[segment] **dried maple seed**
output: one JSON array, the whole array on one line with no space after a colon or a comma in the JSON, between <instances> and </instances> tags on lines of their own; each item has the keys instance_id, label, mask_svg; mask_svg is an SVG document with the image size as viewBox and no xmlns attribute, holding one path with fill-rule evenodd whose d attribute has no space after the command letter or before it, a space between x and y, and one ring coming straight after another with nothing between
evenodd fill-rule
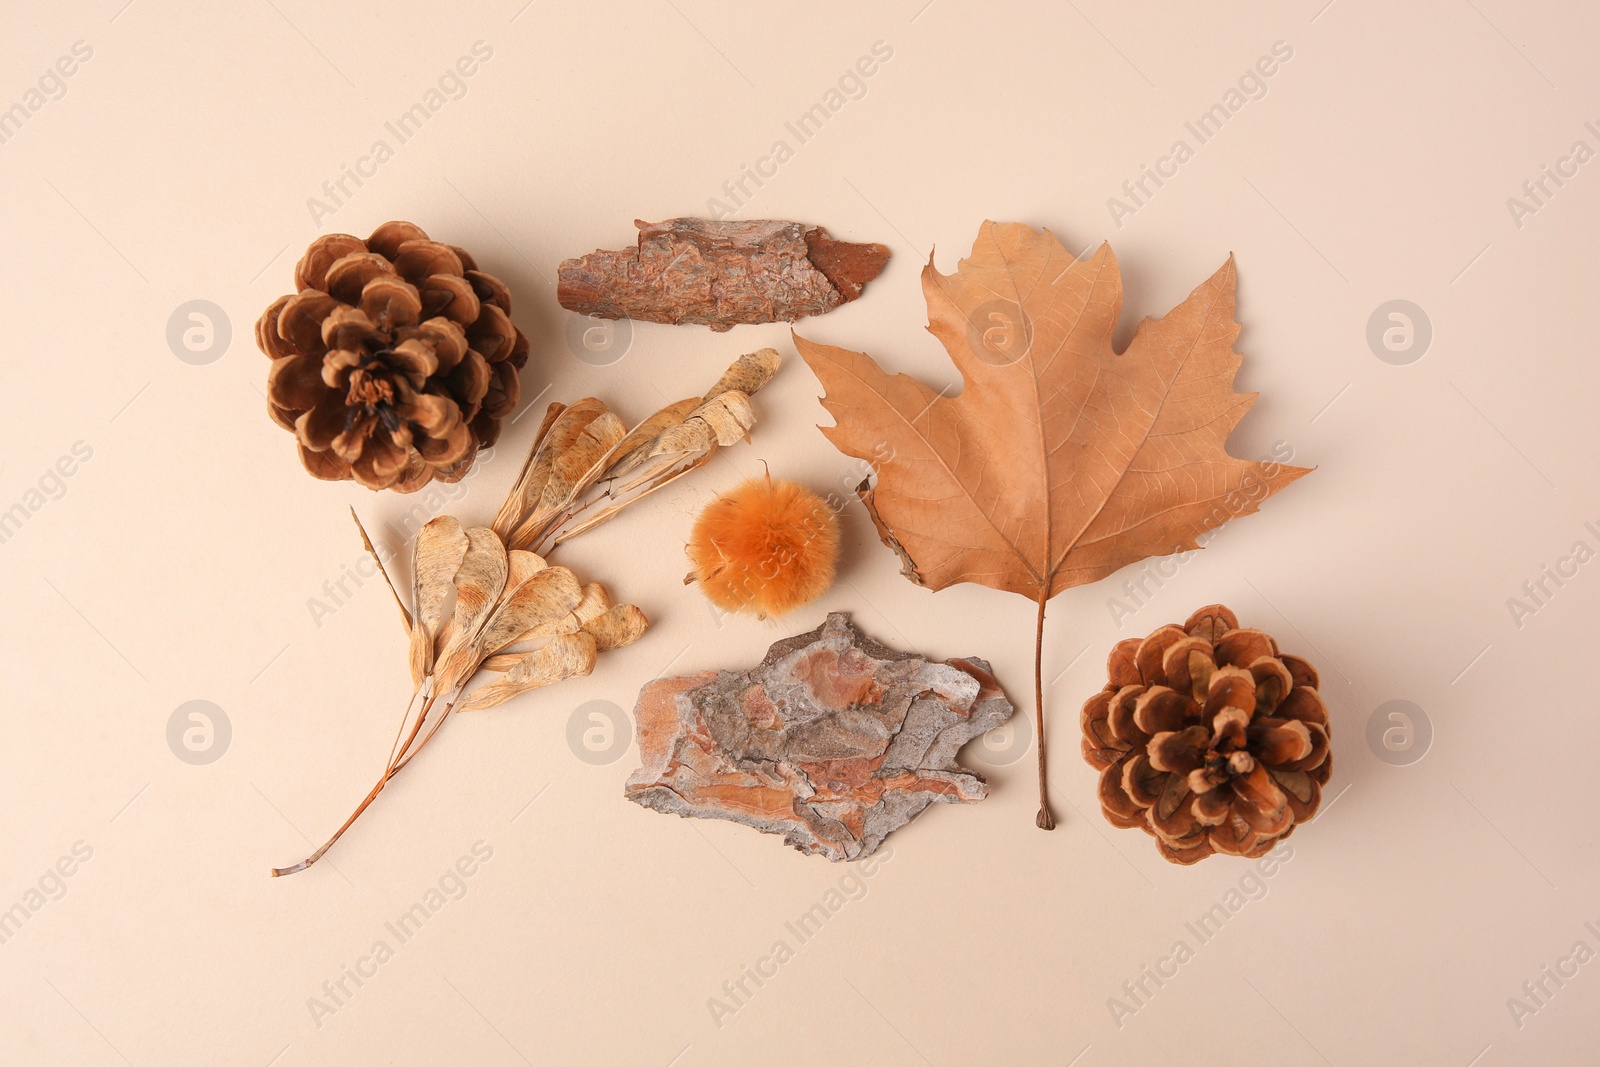
<instances>
[{"instance_id":1,"label":"dried maple seed","mask_svg":"<svg viewBox=\"0 0 1600 1067\"><path fill-rule=\"evenodd\" d=\"M1196 536L1244 513L1308 471L1304 468L1247 462L1226 453L1225 439L1256 399L1231 387L1242 357L1233 350L1235 279L1232 258L1165 317L1141 322L1125 352L1117 354L1111 345L1121 306L1121 278L1108 245L1078 260L1051 234L1021 225L984 222L970 257L948 276L927 265L922 276L932 332L942 341L966 383L957 397L935 392L905 375L887 375L865 354L794 339L827 391L822 403L837 421L823 431L842 452L873 464L878 484L858 491L884 543L897 553L910 580L933 590L969 581L1026 596L1037 604L1035 683L1041 829L1054 827L1047 794L1042 669L1044 611L1048 600L1066 588L1093 582L1146 557L1197 548Z\"/></svg>"},{"instance_id":2,"label":"dried maple seed","mask_svg":"<svg viewBox=\"0 0 1600 1067\"><path fill-rule=\"evenodd\" d=\"M550 406L521 473L491 527L463 528L455 518L441 515L423 526L414 543L411 605L408 609L363 528L362 541L396 600L409 637L409 664L414 687L383 774L344 824L319 849L299 863L272 871L276 877L307 869L332 847L399 771L416 756L455 713L494 707L526 691L591 672L599 655L638 640L648 623L635 605L614 605L599 583L580 584L569 569L550 565L527 547L556 544L612 518L625 507L705 464L719 448L744 440L756 418L749 398L776 374L780 361L776 350L764 349L739 357L705 395L670 404L630 431L597 398ZM359 379L362 403L382 397L376 376ZM500 673L500 679L470 687L479 670ZM364 370L379 363L380 349L355 365ZM512 647L542 641L536 649Z\"/></svg>"},{"instance_id":3,"label":"dried maple seed","mask_svg":"<svg viewBox=\"0 0 1600 1067\"><path fill-rule=\"evenodd\" d=\"M528 360L528 341L510 321L510 296L501 281L479 270L466 250L431 241L421 229L406 222L388 222L364 241L347 234L328 234L313 242L295 269L296 293L275 300L256 324L258 346L274 361L268 376L269 415L295 436L302 463L317 478L356 481L369 488L412 492L434 480L453 483L465 475L479 449L492 446L519 397L518 373Z\"/></svg>"},{"instance_id":4,"label":"dried maple seed","mask_svg":"<svg viewBox=\"0 0 1600 1067\"><path fill-rule=\"evenodd\" d=\"M551 403L519 476L494 520L494 528L509 548L543 551L615 517L621 510L709 461L717 449L745 440L756 419L750 396L771 380L781 362L777 351L767 348L739 357L704 396L687 398L668 405L630 430L602 401L589 396L570 405Z\"/></svg>"},{"instance_id":5,"label":"dried maple seed","mask_svg":"<svg viewBox=\"0 0 1600 1067\"><path fill-rule=\"evenodd\" d=\"M1251 857L1263 855L1315 814L1332 768L1329 716L1317 690L1318 673L1306 660L1280 652L1274 639L1259 631L1240 628L1233 612L1218 604L1197 610L1183 626L1162 626L1146 638L1121 641L1109 655L1107 686L1084 704L1080 718L1084 759L1101 772L1099 795L1104 816L1117 827L1141 829L1155 838L1162 855L1174 863L1192 864L1215 853Z\"/></svg>"},{"instance_id":6,"label":"dried maple seed","mask_svg":"<svg viewBox=\"0 0 1600 1067\"><path fill-rule=\"evenodd\" d=\"M632 643L644 633L648 622L635 605L614 605L599 584L582 585L568 568L550 565L534 553L507 548L487 526L465 529L451 516L438 516L426 524L418 534L414 553L411 609L399 604L410 638L410 664L415 684L383 774L350 816L321 847L299 863L271 871L274 877L297 873L315 864L376 799L391 779L427 745L453 713L491 708L532 689L592 672L599 653ZM502 673L500 679L473 687L469 686L480 670ZM388 583L388 575L362 528L362 540ZM543 641L537 649L512 649L529 641ZM456 600L447 619L444 608L452 591Z\"/></svg>"}]
</instances>

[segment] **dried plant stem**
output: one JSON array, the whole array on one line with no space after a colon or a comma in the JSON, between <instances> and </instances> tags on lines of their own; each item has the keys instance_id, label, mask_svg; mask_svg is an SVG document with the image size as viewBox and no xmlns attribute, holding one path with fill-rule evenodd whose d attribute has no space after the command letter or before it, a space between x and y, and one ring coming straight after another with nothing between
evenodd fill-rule
<instances>
[{"instance_id":1,"label":"dried plant stem","mask_svg":"<svg viewBox=\"0 0 1600 1067\"><path fill-rule=\"evenodd\" d=\"M391 751L386 766L393 766L398 755L401 738L405 735L405 728L410 719L413 705L419 696L429 691L432 681L430 676L414 691L401 720L391 746Z\"/></svg>"},{"instance_id":2,"label":"dried plant stem","mask_svg":"<svg viewBox=\"0 0 1600 1067\"><path fill-rule=\"evenodd\" d=\"M364 546L383 577L401 613L408 631L412 625L411 612L406 606L385 567L353 506L349 510L359 532Z\"/></svg>"},{"instance_id":3,"label":"dried plant stem","mask_svg":"<svg viewBox=\"0 0 1600 1067\"><path fill-rule=\"evenodd\" d=\"M408 753L403 754L399 762L395 765L392 773L396 773L413 759L432 738L450 717L461 694L461 688L458 688L438 719L418 744Z\"/></svg>"},{"instance_id":4,"label":"dried plant stem","mask_svg":"<svg viewBox=\"0 0 1600 1067\"><path fill-rule=\"evenodd\" d=\"M1048 590L1041 592L1038 604L1035 657L1036 723L1040 806L1035 825L1044 830L1054 830L1055 820L1049 806L1047 776L1047 752L1044 713L1044 698L1042 682L1042 659L1044 622L1048 595Z\"/></svg>"},{"instance_id":5,"label":"dried plant stem","mask_svg":"<svg viewBox=\"0 0 1600 1067\"><path fill-rule=\"evenodd\" d=\"M272 869L272 877L279 877L299 872L310 867L331 848L378 796L387 784L432 738L454 707L454 699L448 704L427 734L418 741L418 736L439 696L431 692L424 701L411 727L409 734L405 734L405 725L411 718L409 701L401 726L401 733L406 735L404 744L393 747L390 759L383 773L371 790L346 820L323 845L305 859L289 867ZM431 678L413 694L412 701L431 684Z\"/></svg>"},{"instance_id":6,"label":"dried plant stem","mask_svg":"<svg viewBox=\"0 0 1600 1067\"><path fill-rule=\"evenodd\" d=\"M299 872L308 868L321 858L377 797L389 779L390 774L386 771L369 793L341 826L323 845L305 859L289 867L272 869L271 874L274 878Z\"/></svg>"}]
</instances>

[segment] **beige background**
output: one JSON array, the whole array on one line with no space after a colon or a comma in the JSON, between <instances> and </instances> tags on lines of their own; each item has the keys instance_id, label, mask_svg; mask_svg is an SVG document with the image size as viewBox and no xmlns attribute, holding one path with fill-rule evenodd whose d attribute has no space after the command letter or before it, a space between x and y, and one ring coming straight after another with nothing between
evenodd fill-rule
<instances>
[{"instance_id":1,"label":"beige background","mask_svg":"<svg viewBox=\"0 0 1600 1067\"><path fill-rule=\"evenodd\" d=\"M434 4L106 0L8 7L0 37L0 107L19 101L79 41L93 53L0 149L7 268L0 306L6 340L0 511L21 502L28 519L0 548L8 727L0 758L0 909L55 891L0 948L0 1063L77 1065L975 1063L1575 1064L1593 1062L1600 963L1587 963L1519 1026L1506 1002L1600 928L1593 663L1600 562L1589 562L1518 628L1507 601L1582 540L1600 549L1594 406L1600 163L1589 163L1519 226L1506 201L1583 141L1600 150L1593 5L1485 0L1008 4L745 5L704 0ZM936 809L892 839L892 858L863 879L734 825L667 818L619 799L636 751L585 763L566 740L574 709L596 699L625 707L656 673L742 664L836 608L895 646L989 658L1019 704L1028 704L1032 617L1025 601L971 586L930 594L905 582L853 503L842 580L816 607L774 624L717 618L680 580L689 519L714 493L761 468L837 489L856 472L818 433L817 387L780 325L711 332L641 325L618 363L579 359L550 283L560 258L631 241L631 220L697 214L784 138L794 152L738 214L806 220L895 251L864 299L801 329L944 385L950 366L923 326L920 262L952 269L985 217L1048 226L1074 247L1111 238L1127 279L1124 326L1167 309L1234 252L1239 260L1242 387L1263 393L1231 448L1260 458L1281 441L1318 471L1222 533L1119 626L1108 606L1125 574L1053 603L1046 661L1060 830L1036 831L1028 733L968 748L994 788L981 806ZM354 503L390 546L411 500L310 480L267 415L252 325L314 235L401 217L468 248L509 283L534 350L523 394L568 399L598 392L631 417L703 387L738 353L772 343L789 362L765 394L755 442L567 550L566 562L646 608L655 628L593 676L453 724L319 868L285 881L265 876L331 831L370 784L408 689L394 607L373 582L320 619L308 603L361 558L346 511ZM1218 599L1321 665L1336 730L1332 805L1293 838L1293 857L1204 945L1184 925L1254 881L1240 860L1171 868L1143 835L1106 826L1076 747L1076 715L1112 644ZM479 841L493 858L332 1015L307 1006ZM1432 346L1408 366L1381 362L1365 340L1369 315L1394 298L1415 302L1432 322ZM207 766L177 759L165 732L175 708L197 699L226 711L232 744ZM187 363L167 344L168 317L196 298L220 305L233 335L218 359ZM482 522L502 497L538 420L522 419L449 510ZM1184 130L1280 40L1293 55L1207 144ZM480 40L493 54L405 145L384 129ZM893 54L808 144L785 130L880 40ZM1389 700L1413 701L1435 735L1424 759L1368 746L1368 717ZM1106 202L1184 137L1196 153L1137 210L1115 221ZM719 1025L707 1003L784 939L795 955ZM1184 939L1194 955L1131 1016L1107 1003ZM395 153L319 221L307 203L382 138ZM784 927L833 889L854 896L804 945ZM78 843L93 856L59 884L46 873ZM46 473L79 442L93 454L58 483Z\"/></svg>"}]
</instances>

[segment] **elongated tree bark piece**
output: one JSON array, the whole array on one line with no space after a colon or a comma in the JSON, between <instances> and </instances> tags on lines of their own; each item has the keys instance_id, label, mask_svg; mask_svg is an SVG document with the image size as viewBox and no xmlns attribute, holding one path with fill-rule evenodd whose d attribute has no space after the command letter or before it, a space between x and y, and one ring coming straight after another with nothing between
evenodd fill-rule
<instances>
[{"instance_id":1,"label":"elongated tree bark piece","mask_svg":"<svg viewBox=\"0 0 1600 1067\"><path fill-rule=\"evenodd\" d=\"M697 323L722 332L738 324L786 321L824 313L859 296L864 286L879 274L890 256L886 246L836 241L822 228L775 220L727 221L680 218L654 223L634 220L640 232L637 248L599 251L561 263L558 276L558 300L571 311L607 318L629 318L670 324Z\"/></svg>"}]
</instances>

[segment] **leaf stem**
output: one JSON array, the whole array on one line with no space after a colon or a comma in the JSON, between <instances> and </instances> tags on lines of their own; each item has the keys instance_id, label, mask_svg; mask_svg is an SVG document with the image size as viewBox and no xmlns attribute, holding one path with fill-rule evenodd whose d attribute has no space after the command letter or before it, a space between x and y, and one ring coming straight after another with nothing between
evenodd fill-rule
<instances>
[{"instance_id":1,"label":"leaf stem","mask_svg":"<svg viewBox=\"0 0 1600 1067\"><path fill-rule=\"evenodd\" d=\"M1046 831L1055 829L1055 820L1049 806L1047 776L1047 751L1044 712L1044 698L1042 682L1042 663L1043 637L1048 591L1042 589L1038 603L1035 656L1035 703L1040 804L1035 825Z\"/></svg>"}]
</instances>

